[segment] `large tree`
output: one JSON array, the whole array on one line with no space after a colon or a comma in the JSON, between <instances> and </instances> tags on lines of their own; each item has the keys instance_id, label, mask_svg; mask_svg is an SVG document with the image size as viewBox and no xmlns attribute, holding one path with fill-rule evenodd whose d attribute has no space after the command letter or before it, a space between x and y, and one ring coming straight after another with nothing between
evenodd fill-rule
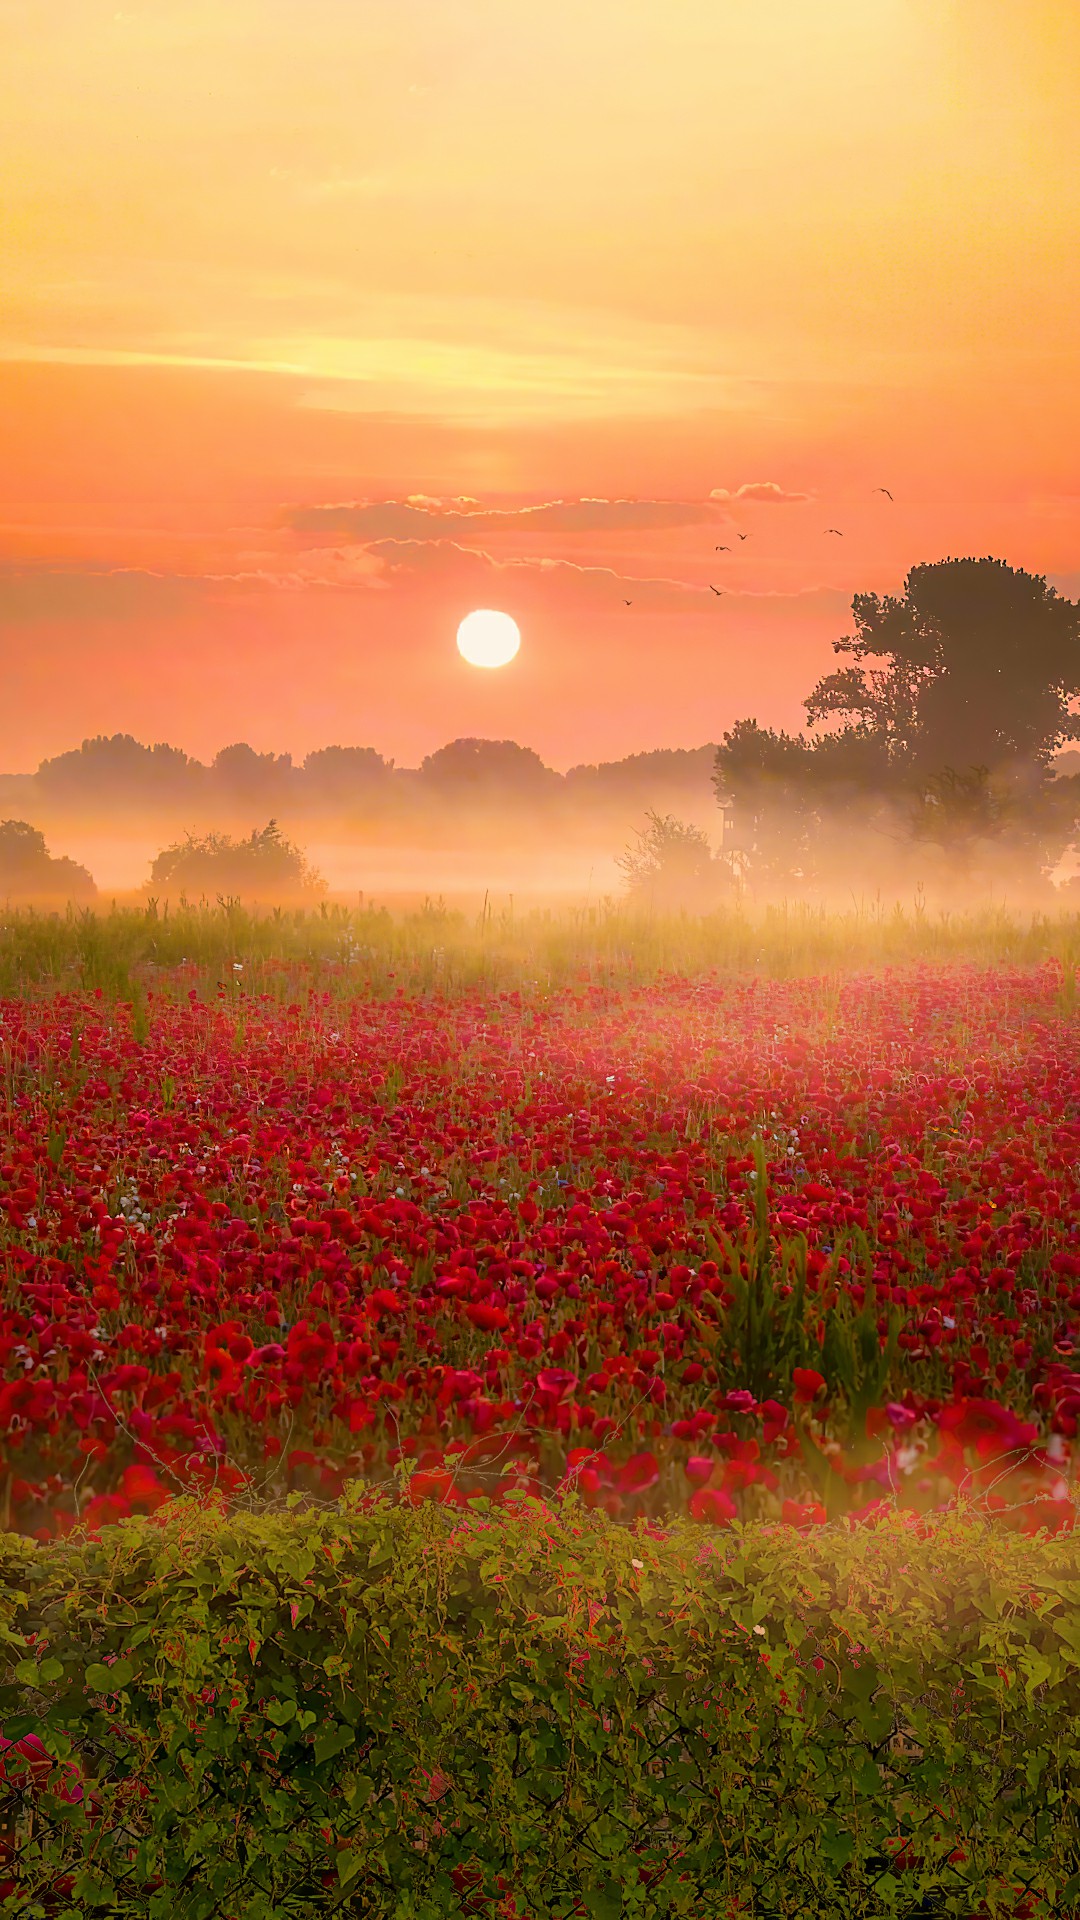
<instances>
[{"instance_id":1,"label":"large tree","mask_svg":"<svg viewBox=\"0 0 1080 1920\"><path fill-rule=\"evenodd\" d=\"M850 663L820 680L804 704L811 729L828 720L841 723L813 737L781 733L741 720L724 736L716 757L715 788L734 831L726 841L745 853L749 870L769 879L806 879L822 864L871 856L879 864L886 845L935 844L959 870L993 846L997 860L1048 873L1076 831L1077 811L1072 782L1050 778L1050 763L1061 741L1080 737L1080 720L1071 707L1080 691L1080 607L1061 596L1041 578L988 559L946 561L912 568L901 598L862 593L852 601L856 632L833 645Z\"/></svg>"},{"instance_id":2,"label":"large tree","mask_svg":"<svg viewBox=\"0 0 1080 1920\"><path fill-rule=\"evenodd\" d=\"M948 769L984 768L1023 784L1038 783L1062 741L1080 738L1080 720L1070 707L1080 692L1080 606L1060 596L1043 578L987 558L947 560L911 568L901 597L860 594L853 599L856 633L834 643L835 652L857 662L820 679L805 703L810 726L837 717L850 729L879 740L895 769L933 778Z\"/></svg>"}]
</instances>

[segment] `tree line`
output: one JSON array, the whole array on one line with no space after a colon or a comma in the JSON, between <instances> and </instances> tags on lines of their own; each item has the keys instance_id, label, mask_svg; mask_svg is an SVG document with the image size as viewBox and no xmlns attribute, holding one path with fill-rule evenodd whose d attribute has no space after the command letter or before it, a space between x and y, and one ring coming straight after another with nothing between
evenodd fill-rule
<instances>
[{"instance_id":1,"label":"tree line","mask_svg":"<svg viewBox=\"0 0 1080 1920\"><path fill-rule=\"evenodd\" d=\"M326 747L295 766L290 757L231 745L206 766L169 745L143 746L128 735L100 737L40 765L33 786L44 799L106 812L203 803L236 809L332 812L347 823L374 822L435 807L451 820L472 811L500 824L530 816L556 824L580 812L647 822L618 861L629 890L674 905L710 905L740 887L791 892L830 880L905 884L932 874L950 882L999 877L1005 884L1045 881L1069 852L1080 855L1080 776L1060 749L1080 737L1080 608L1037 576L988 558L949 560L912 567L900 596L855 595L853 633L833 643L844 664L818 681L805 698L806 729L794 734L740 718L713 747L645 753L559 775L514 741L459 739L428 756L417 769L398 769L369 747ZM151 868L151 886L200 892L317 894L320 879L272 816L239 840L218 829L188 833L161 851ZM93 894L86 870L49 856L42 833L24 821L0 821L0 893ZM716 847L706 827L659 810L660 795L708 793L709 778L720 809Z\"/></svg>"},{"instance_id":2,"label":"tree line","mask_svg":"<svg viewBox=\"0 0 1080 1920\"><path fill-rule=\"evenodd\" d=\"M668 790L673 795L707 793L716 743L693 749L659 749L612 762L578 766L563 775L548 767L535 751L509 740L457 739L428 755L416 769L400 768L370 747L336 745L318 749L296 764L289 753L261 752L242 742L226 747L207 765L168 744L144 745L127 733L85 739L79 747L43 761L34 775L7 779L8 791L20 791L58 811L85 809L118 817L212 807L345 816L406 812L451 801L481 807L492 801L537 810L560 805L624 807Z\"/></svg>"}]
</instances>

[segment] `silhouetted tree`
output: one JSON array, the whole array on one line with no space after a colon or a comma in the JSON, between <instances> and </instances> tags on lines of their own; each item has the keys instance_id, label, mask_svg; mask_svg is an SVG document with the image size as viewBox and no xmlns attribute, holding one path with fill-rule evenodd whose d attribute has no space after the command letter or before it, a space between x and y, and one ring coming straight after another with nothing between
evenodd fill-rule
<instances>
[{"instance_id":1,"label":"silhouetted tree","mask_svg":"<svg viewBox=\"0 0 1080 1920\"><path fill-rule=\"evenodd\" d=\"M66 857L53 858L49 855L44 834L25 821L9 820L0 821L0 896L10 900L48 899L81 902L92 900L98 891L88 869Z\"/></svg>"},{"instance_id":2,"label":"silhouetted tree","mask_svg":"<svg viewBox=\"0 0 1080 1920\"><path fill-rule=\"evenodd\" d=\"M387 790L394 763L385 759L370 747L329 746L309 753L303 762L300 778L307 801L312 805L323 803L338 806L370 797L373 792Z\"/></svg>"},{"instance_id":3,"label":"silhouetted tree","mask_svg":"<svg viewBox=\"0 0 1080 1920\"><path fill-rule=\"evenodd\" d=\"M715 756L714 788L725 814L724 849L738 854L747 872L775 881L803 881L811 876L818 815L809 768L813 752L804 737L761 727L755 720L741 720L725 733Z\"/></svg>"},{"instance_id":4,"label":"silhouetted tree","mask_svg":"<svg viewBox=\"0 0 1080 1920\"><path fill-rule=\"evenodd\" d=\"M715 743L694 749L660 749L630 755L617 761L575 766L564 775L567 796L579 804L611 803L658 809L661 801L668 796L707 798L710 778L717 749Z\"/></svg>"},{"instance_id":5,"label":"silhouetted tree","mask_svg":"<svg viewBox=\"0 0 1080 1920\"><path fill-rule=\"evenodd\" d=\"M431 793L447 799L478 802L535 801L559 790L560 776L548 768L537 753L514 742L464 738L452 742L423 759L419 771L419 783Z\"/></svg>"},{"instance_id":6,"label":"silhouetted tree","mask_svg":"<svg viewBox=\"0 0 1080 1920\"><path fill-rule=\"evenodd\" d=\"M196 789L206 770L181 750L162 743L146 747L127 733L84 739L80 747L41 762L36 777L40 791L51 800L65 799L80 805L125 803L145 804L187 799Z\"/></svg>"},{"instance_id":7,"label":"silhouetted tree","mask_svg":"<svg viewBox=\"0 0 1080 1920\"><path fill-rule=\"evenodd\" d=\"M726 844L742 846L751 871L772 879L810 878L826 844L832 856L860 847L864 860L875 833L909 845L937 845L955 868L994 847L1013 871L1050 872L1077 828L1077 811L1066 781L1053 777L1051 762L1062 740L1080 738L1080 721L1069 706L1080 691L1080 607L1060 597L1043 579L990 559L946 561L910 569L902 599L863 593L853 599L856 633L834 644L834 650L855 662L821 679L805 702L809 726L840 719L841 727L811 740L740 722L725 735L716 757L715 789L734 831Z\"/></svg>"},{"instance_id":8,"label":"silhouetted tree","mask_svg":"<svg viewBox=\"0 0 1080 1920\"><path fill-rule=\"evenodd\" d=\"M260 899L301 897L325 892L325 883L309 865L302 851L283 837L274 819L263 830L253 830L247 840L235 840L228 835L214 832L199 837L189 833L185 840L163 850L153 861L149 884L196 894L234 895Z\"/></svg>"},{"instance_id":9,"label":"silhouetted tree","mask_svg":"<svg viewBox=\"0 0 1080 1920\"><path fill-rule=\"evenodd\" d=\"M287 797L294 778L293 762L290 754L259 753L245 743L237 743L218 751L209 770L211 788L222 800L240 803L246 806L273 805Z\"/></svg>"},{"instance_id":10,"label":"silhouetted tree","mask_svg":"<svg viewBox=\"0 0 1080 1920\"><path fill-rule=\"evenodd\" d=\"M1058 595L1045 579L988 558L943 561L911 568L901 598L862 593L853 599L856 634L834 643L834 651L857 662L820 680L805 703L810 726L834 716L881 742L891 760L921 774L938 775L946 767L1008 769L1012 778L1028 785L1046 769L1061 741L1080 738L1080 719L1069 710L1080 689L1080 606Z\"/></svg>"}]
</instances>

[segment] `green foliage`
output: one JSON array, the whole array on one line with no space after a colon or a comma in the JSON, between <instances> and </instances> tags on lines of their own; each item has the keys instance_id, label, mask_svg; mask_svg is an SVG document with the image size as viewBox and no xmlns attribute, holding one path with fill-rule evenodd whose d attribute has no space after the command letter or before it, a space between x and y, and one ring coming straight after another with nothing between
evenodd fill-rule
<instances>
[{"instance_id":1,"label":"green foliage","mask_svg":"<svg viewBox=\"0 0 1080 1920\"><path fill-rule=\"evenodd\" d=\"M692 1314L699 1338L722 1378L735 1380L759 1401L774 1397L788 1404L794 1367L818 1365L817 1347L812 1345L806 1316L807 1246L802 1234L782 1242L778 1252L774 1249L769 1218L766 1156L759 1138L753 1143L754 1171L753 1215L746 1234L707 1234L707 1242L720 1267L728 1300L726 1305L709 1292L701 1300L712 1320Z\"/></svg>"},{"instance_id":2,"label":"green foliage","mask_svg":"<svg viewBox=\"0 0 1080 1920\"><path fill-rule=\"evenodd\" d=\"M29 1915L94 1913L199 1920L333 1913L429 1920L473 1911L567 1920L572 1916L782 1916L809 1920L1015 1913L1026 1894L1033 1914L1064 1916L1080 1907L1080 1831L1075 1772L1080 1733L1080 1546L1070 1537L1024 1539L959 1514L923 1530L891 1519L870 1530L826 1529L811 1537L761 1526L717 1534L683 1521L664 1538L621 1527L572 1503L459 1512L378 1501L356 1488L349 1508L229 1518L188 1507L63 1546L0 1540L0 1719L9 1740L36 1729L57 1765L20 1783L9 1751L0 1805L18 1860L5 1911Z\"/></svg>"}]
</instances>

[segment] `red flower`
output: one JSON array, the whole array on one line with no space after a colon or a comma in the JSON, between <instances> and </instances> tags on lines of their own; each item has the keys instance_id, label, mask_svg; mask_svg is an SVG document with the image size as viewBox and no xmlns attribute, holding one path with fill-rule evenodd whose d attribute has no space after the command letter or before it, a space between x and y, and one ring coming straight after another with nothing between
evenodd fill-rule
<instances>
[{"instance_id":1,"label":"red flower","mask_svg":"<svg viewBox=\"0 0 1080 1920\"><path fill-rule=\"evenodd\" d=\"M616 1478L619 1491L624 1494L634 1494L643 1492L656 1485L659 1479L659 1469L654 1455L650 1452L643 1452L634 1455L619 1469Z\"/></svg>"},{"instance_id":2,"label":"red flower","mask_svg":"<svg viewBox=\"0 0 1080 1920\"><path fill-rule=\"evenodd\" d=\"M724 1490L712 1487L699 1487L692 1496L689 1503L689 1513L694 1520L718 1526L726 1526L736 1518L737 1510L733 1501Z\"/></svg>"},{"instance_id":3,"label":"red flower","mask_svg":"<svg viewBox=\"0 0 1080 1920\"><path fill-rule=\"evenodd\" d=\"M826 1387L825 1377L814 1369L794 1368L792 1375L795 1401L800 1404L811 1404Z\"/></svg>"},{"instance_id":4,"label":"red flower","mask_svg":"<svg viewBox=\"0 0 1080 1920\"><path fill-rule=\"evenodd\" d=\"M510 1325L510 1317L505 1309L483 1302L470 1304L466 1310L466 1316L473 1326L485 1332L502 1331Z\"/></svg>"},{"instance_id":5,"label":"red flower","mask_svg":"<svg viewBox=\"0 0 1080 1920\"><path fill-rule=\"evenodd\" d=\"M711 1479L716 1463L711 1459L697 1455L691 1455L685 1463L684 1470L686 1476L695 1487L701 1486Z\"/></svg>"},{"instance_id":6,"label":"red flower","mask_svg":"<svg viewBox=\"0 0 1080 1920\"><path fill-rule=\"evenodd\" d=\"M820 1502L802 1503L792 1499L785 1499L781 1511L781 1517L785 1524L803 1530L809 1527L825 1524L827 1517L825 1508Z\"/></svg>"}]
</instances>

